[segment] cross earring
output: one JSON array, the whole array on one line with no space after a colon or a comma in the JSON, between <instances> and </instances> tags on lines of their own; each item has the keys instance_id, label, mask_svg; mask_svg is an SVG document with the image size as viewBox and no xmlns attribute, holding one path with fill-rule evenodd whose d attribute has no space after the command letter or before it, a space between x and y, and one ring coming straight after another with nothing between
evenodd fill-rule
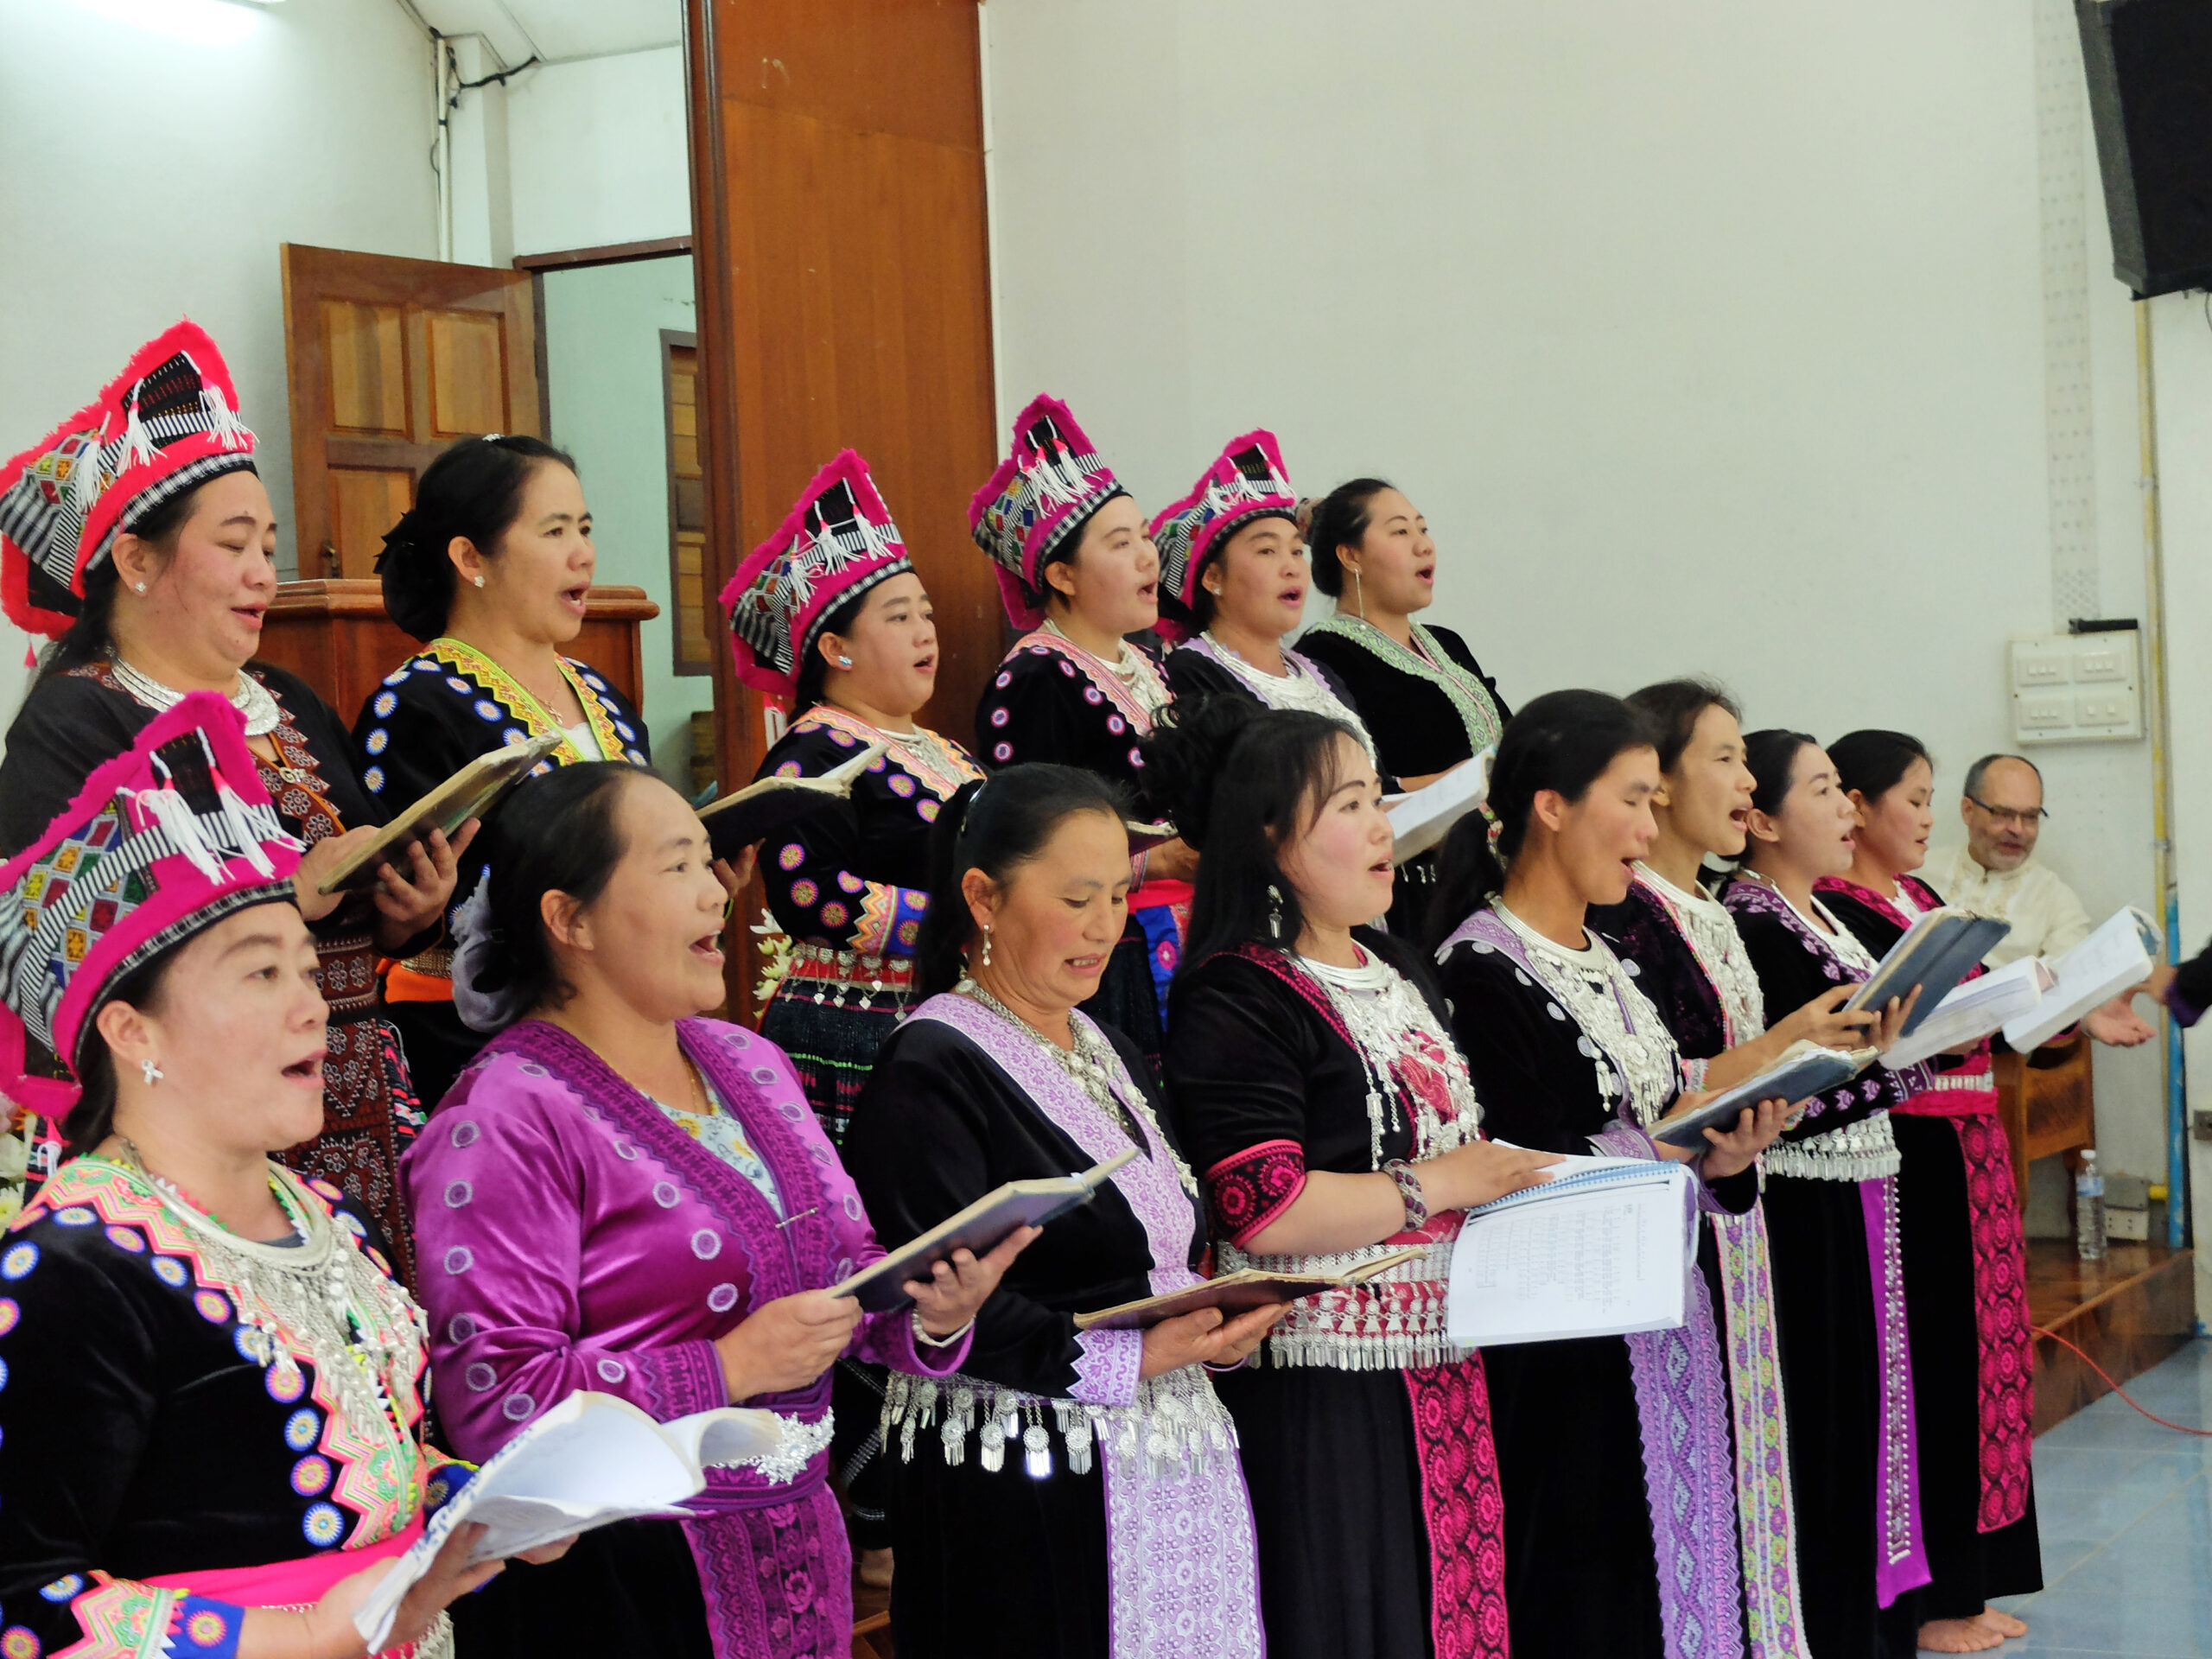
<instances>
[{"instance_id":1,"label":"cross earring","mask_svg":"<svg viewBox=\"0 0 2212 1659\"><path fill-rule=\"evenodd\" d=\"M142 1072L146 1084L150 1087L165 1075L152 1058L148 1058L141 1061Z\"/></svg>"}]
</instances>

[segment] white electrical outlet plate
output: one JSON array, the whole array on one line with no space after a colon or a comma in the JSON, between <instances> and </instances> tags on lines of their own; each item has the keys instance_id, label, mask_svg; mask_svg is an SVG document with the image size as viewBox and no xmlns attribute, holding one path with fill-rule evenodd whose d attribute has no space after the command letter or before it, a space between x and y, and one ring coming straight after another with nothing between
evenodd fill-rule
<instances>
[{"instance_id":1,"label":"white electrical outlet plate","mask_svg":"<svg viewBox=\"0 0 2212 1659\"><path fill-rule=\"evenodd\" d=\"M2143 734L2139 664L2139 636L2134 631L2017 638L2009 644L2009 690L2012 709L2014 741L2021 744L2139 739Z\"/></svg>"}]
</instances>

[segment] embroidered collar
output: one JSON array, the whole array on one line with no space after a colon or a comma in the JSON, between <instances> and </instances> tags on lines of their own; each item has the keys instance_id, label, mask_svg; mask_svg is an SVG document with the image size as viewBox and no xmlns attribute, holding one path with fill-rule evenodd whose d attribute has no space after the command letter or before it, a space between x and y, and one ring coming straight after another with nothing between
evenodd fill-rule
<instances>
[{"instance_id":1,"label":"embroidered collar","mask_svg":"<svg viewBox=\"0 0 2212 1659\"><path fill-rule=\"evenodd\" d=\"M444 636L432 641L419 653L476 681L486 693L524 724L531 738L557 733L562 740L550 758L563 766L584 760L564 726L537 697L486 654L454 638ZM620 759L627 754L631 747L615 729L613 712L584 679L579 665L564 658L556 658L561 673L585 713L586 721L605 758Z\"/></svg>"},{"instance_id":2,"label":"embroidered collar","mask_svg":"<svg viewBox=\"0 0 2212 1659\"><path fill-rule=\"evenodd\" d=\"M1895 901L1872 888L1845 877L1823 877L1815 883L1815 892L1838 893L1855 900L1902 930L1909 930L1912 924ZM1910 874L1900 874L1895 878L1899 890L1923 913L1941 907L1942 902L1927 885Z\"/></svg>"},{"instance_id":3,"label":"embroidered collar","mask_svg":"<svg viewBox=\"0 0 2212 1659\"><path fill-rule=\"evenodd\" d=\"M1220 665L1268 708L1301 709L1341 721L1351 728L1372 761L1377 757L1374 744L1359 715L1338 697L1310 660L1287 645L1281 648L1287 671L1283 676L1269 675L1254 666L1206 631L1186 641L1184 647Z\"/></svg>"},{"instance_id":4,"label":"embroidered collar","mask_svg":"<svg viewBox=\"0 0 2212 1659\"><path fill-rule=\"evenodd\" d=\"M1443 692L1460 716L1473 753L1498 743L1503 728L1493 698L1479 677L1461 668L1420 622L1409 623L1414 648L1410 650L1363 619L1340 610L1308 631L1342 638L1365 649L1397 671L1427 682Z\"/></svg>"},{"instance_id":5,"label":"embroidered collar","mask_svg":"<svg viewBox=\"0 0 2212 1659\"><path fill-rule=\"evenodd\" d=\"M1715 993L1723 1018L1725 1046L1732 1046L1761 1034L1765 1029L1763 993L1730 912L1704 891L1688 893L1640 861L1635 865L1636 881L1676 930Z\"/></svg>"},{"instance_id":6,"label":"embroidered collar","mask_svg":"<svg viewBox=\"0 0 2212 1659\"><path fill-rule=\"evenodd\" d=\"M931 730L917 726L910 732L895 732L875 726L847 709L825 701L813 705L794 723L793 731L821 729L840 733L863 746L880 741L900 766L940 798L948 800L966 783L985 776L960 746Z\"/></svg>"},{"instance_id":7,"label":"embroidered collar","mask_svg":"<svg viewBox=\"0 0 2212 1659\"><path fill-rule=\"evenodd\" d=\"M1754 910L1776 916L1833 959L1856 982L1869 977L1877 963L1864 944L1815 894L1811 903L1818 922L1803 912L1768 878L1745 868L1740 870L1725 893L1724 901L1732 910Z\"/></svg>"},{"instance_id":8,"label":"embroidered collar","mask_svg":"<svg viewBox=\"0 0 2212 1659\"><path fill-rule=\"evenodd\" d=\"M1014 652L1029 646L1045 647L1065 657L1113 702L1139 734L1149 734L1157 715L1172 702L1172 694L1157 666L1146 653L1124 641L1119 664L1109 664L1069 639L1048 620L1041 627L1016 642Z\"/></svg>"}]
</instances>

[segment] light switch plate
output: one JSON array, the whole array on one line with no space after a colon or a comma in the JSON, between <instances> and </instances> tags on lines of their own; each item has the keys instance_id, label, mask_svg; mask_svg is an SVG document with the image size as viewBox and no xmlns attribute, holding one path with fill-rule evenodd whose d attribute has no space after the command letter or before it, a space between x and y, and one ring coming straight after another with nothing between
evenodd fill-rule
<instances>
[{"instance_id":1,"label":"light switch plate","mask_svg":"<svg viewBox=\"0 0 2212 1659\"><path fill-rule=\"evenodd\" d=\"M2017 638L2010 642L2008 664L2014 741L2022 745L2069 741L2136 740L2143 734L2139 664L2139 635L2133 630Z\"/></svg>"}]
</instances>

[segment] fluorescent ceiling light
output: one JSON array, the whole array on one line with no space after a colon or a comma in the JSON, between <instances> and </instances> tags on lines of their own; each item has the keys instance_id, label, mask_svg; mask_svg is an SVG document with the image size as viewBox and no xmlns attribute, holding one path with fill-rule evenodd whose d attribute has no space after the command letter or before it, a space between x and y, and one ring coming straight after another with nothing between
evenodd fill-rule
<instances>
[{"instance_id":1,"label":"fluorescent ceiling light","mask_svg":"<svg viewBox=\"0 0 2212 1659\"><path fill-rule=\"evenodd\" d=\"M79 10L149 33L193 44L213 46L234 45L249 37L258 26L254 10L226 0L71 0Z\"/></svg>"}]
</instances>

